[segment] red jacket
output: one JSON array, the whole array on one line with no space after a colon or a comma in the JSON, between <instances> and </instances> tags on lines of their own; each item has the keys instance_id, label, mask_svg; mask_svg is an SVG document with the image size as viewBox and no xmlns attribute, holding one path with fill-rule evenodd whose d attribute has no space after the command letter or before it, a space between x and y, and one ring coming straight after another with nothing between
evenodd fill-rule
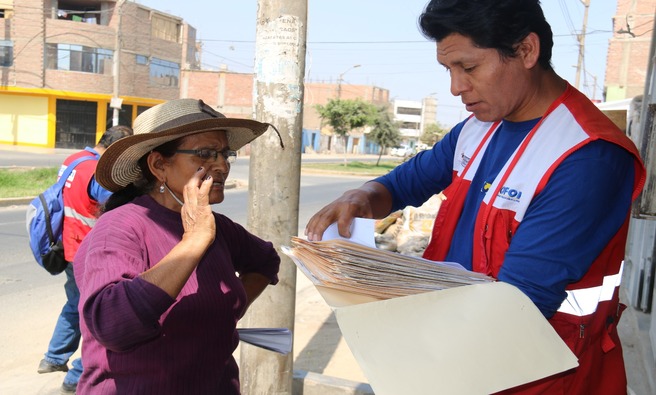
<instances>
[{"instance_id":1,"label":"red jacket","mask_svg":"<svg viewBox=\"0 0 656 395\"><path fill-rule=\"evenodd\" d=\"M525 139L491 186L480 207L476 218L473 252L473 270L496 277L503 263L505 253L533 197L541 193L555 169L568 155L591 141L602 139L618 145L631 153L635 159L634 199L640 194L647 174L634 144L580 92L568 86L566 91L551 107ZM579 368L502 392L528 394L626 394L626 379L621 347L617 333L617 323L625 306L619 304L619 287L629 220L628 211L625 223L604 249L581 280L567 287L567 297L558 311L549 321L556 331L579 359ZM459 158L454 161L454 182L443 192L446 198L442 203L434 225L432 237L423 257L433 260L445 260L470 184L490 137L499 124L483 123L472 117L462 129L456 152L471 152L471 157L465 165Z\"/></svg>"},{"instance_id":2,"label":"red jacket","mask_svg":"<svg viewBox=\"0 0 656 395\"><path fill-rule=\"evenodd\" d=\"M63 230L62 235L64 248L65 258L68 262L72 262L82 240L89 232L94 225L98 214L98 203L90 197L88 191L89 185L94 175L97 164L97 160L88 160L78 164L72 172L64 186L63 196L65 211ZM64 162L60 170L60 174L66 166L78 158L85 156L96 156L88 151L84 150L69 156Z\"/></svg>"}]
</instances>

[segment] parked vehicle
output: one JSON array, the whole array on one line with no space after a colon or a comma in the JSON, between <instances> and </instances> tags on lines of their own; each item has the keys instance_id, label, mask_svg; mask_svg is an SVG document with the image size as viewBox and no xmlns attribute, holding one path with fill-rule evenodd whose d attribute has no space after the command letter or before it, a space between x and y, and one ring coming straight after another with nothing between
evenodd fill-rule
<instances>
[{"instance_id":1,"label":"parked vehicle","mask_svg":"<svg viewBox=\"0 0 656 395\"><path fill-rule=\"evenodd\" d=\"M409 156L413 154L414 154L414 149L411 147L407 145L400 145L402 146L397 146L392 148L390 152L390 155L394 156L405 157Z\"/></svg>"}]
</instances>

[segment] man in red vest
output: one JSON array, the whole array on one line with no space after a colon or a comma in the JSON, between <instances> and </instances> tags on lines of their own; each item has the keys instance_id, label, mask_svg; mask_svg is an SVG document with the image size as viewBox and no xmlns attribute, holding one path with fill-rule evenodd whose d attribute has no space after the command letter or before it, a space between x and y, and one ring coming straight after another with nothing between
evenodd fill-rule
<instances>
[{"instance_id":1,"label":"man in red vest","mask_svg":"<svg viewBox=\"0 0 656 395\"><path fill-rule=\"evenodd\" d=\"M551 65L552 31L537 0L431 0L418 21L425 36L436 42L437 60L450 74L452 94L461 98L471 116L454 127L432 150L423 151L388 174L347 192L313 216L305 229L309 240L320 240L324 230L336 221L341 235L347 237L353 217L380 218L406 206L418 206L440 191L444 195L424 257L433 260L452 261L516 286L531 299L580 361L578 368L503 392L517 394L626 394L627 386L622 351L616 327L624 306L619 303L619 287L631 205L644 186L645 170L635 146L590 100L555 73Z\"/></svg>"},{"instance_id":2,"label":"man in red vest","mask_svg":"<svg viewBox=\"0 0 656 395\"><path fill-rule=\"evenodd\" d=\"M82 362L80 358L76 359L72 362L72 369L68 369L67 361L78 348L81 337L78 311L79 291L74 278L73 267L71 263L83 238L87 235L95 223L99 206L107 200L111 193L99 185L95 180L94 175L98 159L110 144L122 138L133 134L131 127L118 125L110 128L103 134L95 148L87 147L83 150L72 155L65 159L59 171L60 176L68 165L77 159L84 156L92 156L96 159L82 162L75 167L64 186L63 195L65 213L62 236L63 241L65 258L69 263L65 271L67 279L64 288L67 296L67 300L60 314L46 353L38 367L38 373L67 372L61 388L61 394L74 394L82 371Z\"/></svg>"}]
</instances>

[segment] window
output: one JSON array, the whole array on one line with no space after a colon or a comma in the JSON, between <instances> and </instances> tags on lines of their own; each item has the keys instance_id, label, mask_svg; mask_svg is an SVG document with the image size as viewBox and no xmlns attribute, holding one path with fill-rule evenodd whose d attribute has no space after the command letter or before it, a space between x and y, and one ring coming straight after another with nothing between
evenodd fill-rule
<instances>
[{"instance_id":1,"label":"window","mask_svg":"<svg viewBox=\"0 0 656 395\"><path fill-rule=\"evenodd\" d=\"M13 41L6 41L0 40L0 67L9 67L13 65Z\"/></svg>"},{"instance_id":2,"label":"window","mask_svg":"<svg viewBox=\"0 0 656 395\"><path fill-rule=\"evenodd\" d=\"M148 63L148 59L146 56L140 55L135 55L136 63L136 64L141 65L147 65Z\"/></svg>"},{"instance_id":3,"label":"window","mask_svg":"<svg viewBox=\"0 0 656 395\"><path fill-rule=\"evenodd\" d=\"M106 64L112 61L113 51L105 49L89 47L71 44L47 44L47 68L61 70L86 72L90 73L105 74Z\"/></svg>"},{"instance_id":4,"label":"window","mask_svg":"<svg viewBox=\"0 0 656 395\"><path fill-rule=\"evenodd\" d=\"M56 99L56 121L55 148L60 148L81 149L87 146L94 146L96 142L97 116L98 103L91 101L84 101Z\"/></svg>"},{"instance_id":5,"label":"window","mask_svg":"<svg viewBox=\"0 0 656 395\"><path fill-rule=\"evenodd\" d=\"M181 28L181 24L177 20L171 19L161 15L153 14L151 21L151 33L152 37L161 39L172 42L178 43L180 42Z\"/></svg>"},{"instance_id":6,"label":"window","mask_svg":"<svg viewBox=\"0 0 656 395\"><path fill-rule=\"evenodd\" d=\"M402 107L398 107L397 110L397 114L410 115L421 115L421 109L419 108L412 108Z\"/></svg>"},{"instance_id":7,"label":"window","mask_svg":"<svg viewBox=\"0 0 656 395\"><path fill-rule=\"evenodd\" d=\"M402 122L401 128L406 129L410 129L419 130L420 128L420 127L419 123L411 122Z\"/></svg>"},{"instance_id":8,"label":"window","mask_svg":"<svg viewBox=\"0 0 656 395\"><path fill-rule=\"evenodd\" d=\"M180 68L180 64L156 58L152 58L150 64L150 81L153 85L177 87L179 78Z\"/></svg>"},{"instance_id":9,"label":"window","mask_svg":"<svg viewBox=\"0 0 656 395\"><path fill-rule=\"evenodd\" d=\"M85 1L85 2L61 0L57 2L58 11L57 9L57 19L64 20L68 20L76 22L81 22L95 24L99 24L99 21L101 13L101 7L100 2Z\"/></svg>"},{"instance_id":10,"label":"window","mask_svg":"<svg viewBox=\"0 0 656 395\"><path fill-rule=\"evenodd\" d=\"M14 9L13 1L9 0L0 0L0 19L11 19L14 13Z\"/></svg>"},{"instance_id":11,"label":"window","mask_svg":"<svg viewBox=\"0 0 656 395\"><path fill-rule=\"evenodd\" d=\"M137 116L141 114L150 108L152 107L142 106L137 106Z\"/></svg>"},{"instance_id":12,"label":"window","mask_svg":"<svg viewBox=\"0 0 656 395\"><path fill-rule=\"evenodd\" d=\"M122 104L121 108L118 114L118 125L125 125L132 126L132 121L133 105L127 104ZM110 107L108 102L106 113L107 111L106 122L106 126L105 124L106 129L111 127L113 123L113 115L114 109Z\"/></svg>"}]
</instances>

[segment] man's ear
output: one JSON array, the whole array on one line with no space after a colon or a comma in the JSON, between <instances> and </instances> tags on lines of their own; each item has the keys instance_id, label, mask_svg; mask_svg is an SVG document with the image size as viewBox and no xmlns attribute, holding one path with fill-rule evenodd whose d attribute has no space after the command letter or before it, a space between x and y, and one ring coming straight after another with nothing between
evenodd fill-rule
<instances>
[{"instance_id":1,"label":"man's ear","mask_svg":"<svg viewBox=\"0 0 656 395\"><path fill-rule=\"evenodd\" d=\"M166 181L166 169L167 161L161 153L156 151L153 151L148 154L147 160L147 164L151 173L156 177L159 181L164 182Z\"/></svg>"},{"instance_id":2,"label":"man's ear","mask_svg":"<svg viewBox=\"0 0 656 395\"><path fill-rule=\"evenodd\" d=\"M535 32L531 32L517 45L517 49L516 54L522 61L524 65L527 69L531 69L537 65L540 54L540 41L539 37Z\"/></svg>"}]
</instances>

